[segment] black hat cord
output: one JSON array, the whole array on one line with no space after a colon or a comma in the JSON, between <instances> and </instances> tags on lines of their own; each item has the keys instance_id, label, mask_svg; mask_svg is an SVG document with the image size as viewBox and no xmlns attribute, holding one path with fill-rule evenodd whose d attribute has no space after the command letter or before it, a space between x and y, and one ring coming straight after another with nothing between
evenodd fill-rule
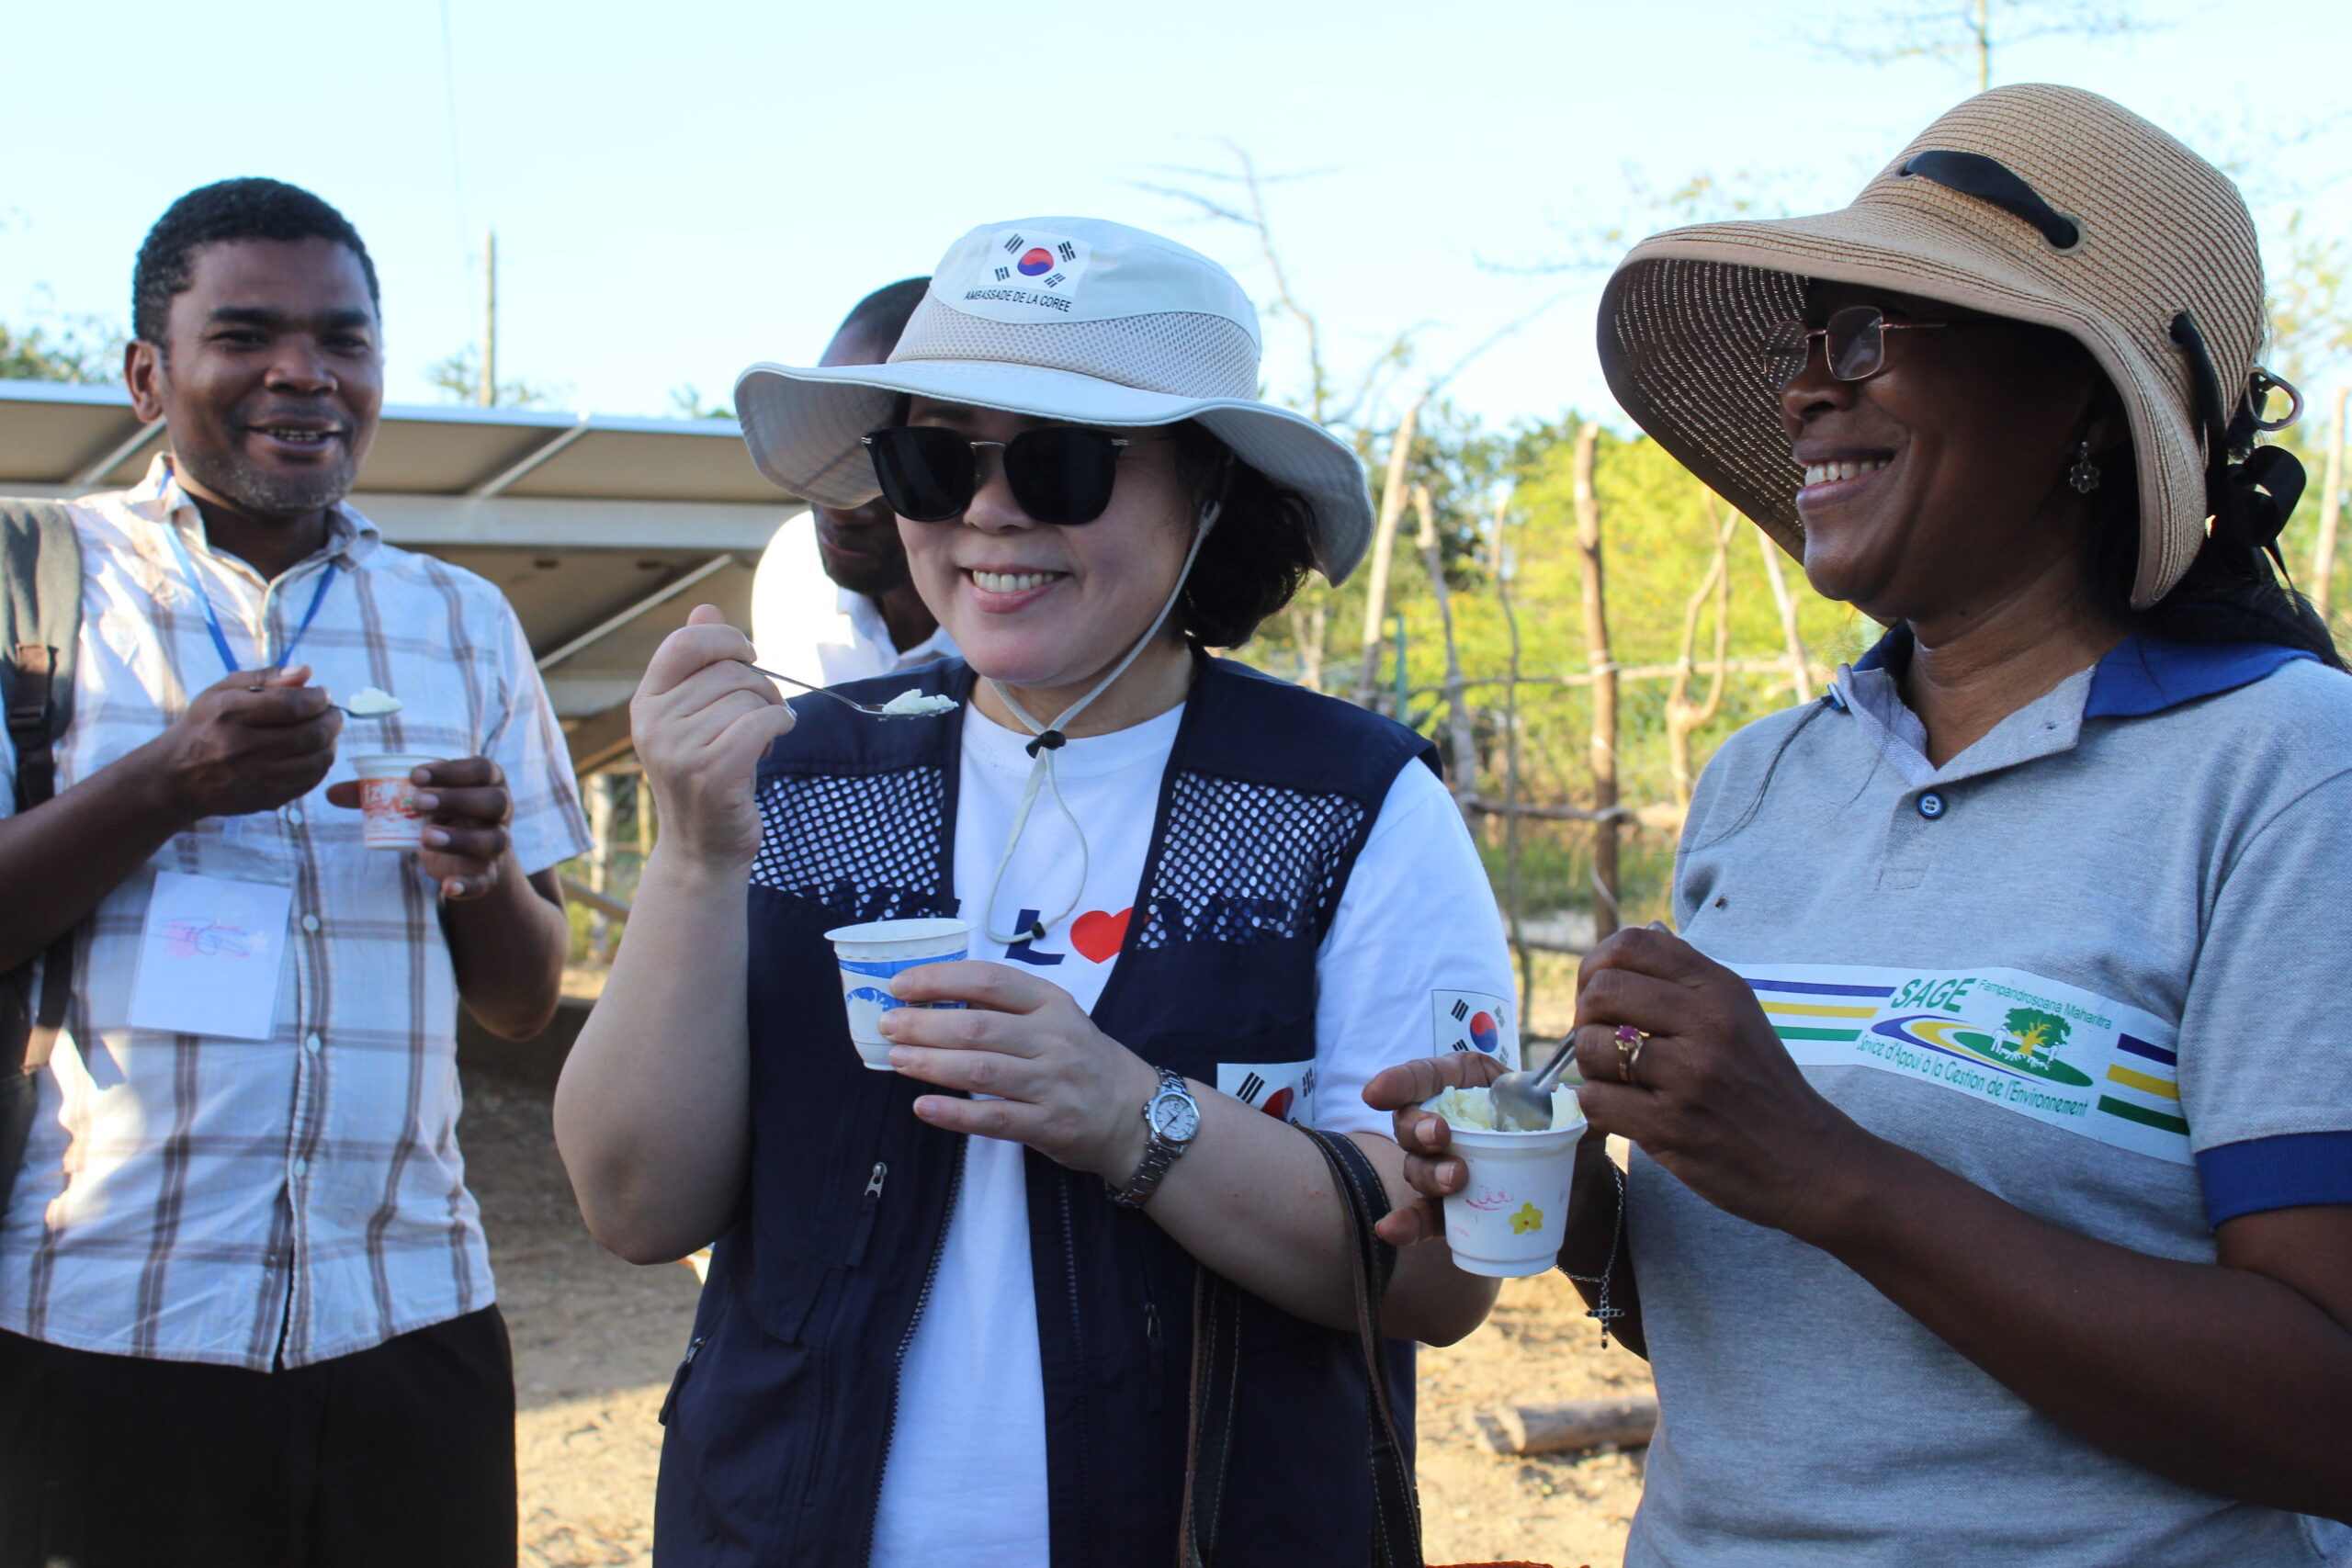
<instances>
[{"instance_id":1,"label":"black hat cord","mask_svg":"<svg viewBox=\"0 0 2352 1568\"><path fill-rule=\"evenodd\" d=\"M2220 380L2209 350L2191 311L2183 310L2172 321L2169 336L2187 354L2197 418L2206 439L2206 498L2217 537L2245 551L2266 551L2291 583L2278 540L2306 484L2306 472L2295 455L2281 446L2254 446L2255 433L2283 428L2301 412L2301 399L2294 388L2257 366L2234 410L2225 418ZM2261 407L2273 389L2287 391L2292 405L2288 417L2275 422L2263 419Z\"/></svg>"}]
</instances>

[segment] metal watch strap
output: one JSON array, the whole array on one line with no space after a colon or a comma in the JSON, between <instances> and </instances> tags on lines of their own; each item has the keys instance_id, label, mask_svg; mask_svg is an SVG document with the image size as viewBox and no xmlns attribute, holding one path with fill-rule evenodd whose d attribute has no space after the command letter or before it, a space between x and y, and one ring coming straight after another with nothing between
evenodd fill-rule
<instances>
[{"instance_id":1,"label":"metal watch strap","mask_svg":"<svg viewBox=\"0 0 2352 1568\"><path fill-rule=\"evenodd\" d=\"M1149 1120L1152 1106L1164 1094L1175 1093L1189 1100L1193 1100L1182 1075L1164 1066L1159 1068L1159 1084L1141 1112L1147 1121L1148 1141L1136 1170L1125 1187L1111 1190L1112 1201L1125 1207L1140 1209L1146 1205L1175 1160L1188 1149L1191 1140L1180 1144L1165 1138Z\"/></svg>"}]
</instances>

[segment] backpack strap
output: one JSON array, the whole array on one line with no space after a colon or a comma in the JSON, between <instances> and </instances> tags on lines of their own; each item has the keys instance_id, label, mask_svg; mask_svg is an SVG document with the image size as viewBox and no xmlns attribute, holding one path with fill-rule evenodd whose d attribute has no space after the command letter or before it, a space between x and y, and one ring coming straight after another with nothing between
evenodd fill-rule
<instances>
[{"instance_id":1,"label":"backpack strap","mask_svg":"<svg viewBox=\"0 0 2352 1568\"><path fill-rule=\"evenodd\" d=\"M19 815L54 796L57 749L71 718L74 666L81 619L82 558L72 508L62 502L0 499L0 713L15 754L14 807ZM42 982L19 1064L27 1072L45 1066L64 1020L74 966L76 933L71 929L55 939L43 955ZM29 982L28 965L5 977L21 990ZM15 1041L0 1040L0 1054L12 1054Z\"/></svg>"}]
</instances>

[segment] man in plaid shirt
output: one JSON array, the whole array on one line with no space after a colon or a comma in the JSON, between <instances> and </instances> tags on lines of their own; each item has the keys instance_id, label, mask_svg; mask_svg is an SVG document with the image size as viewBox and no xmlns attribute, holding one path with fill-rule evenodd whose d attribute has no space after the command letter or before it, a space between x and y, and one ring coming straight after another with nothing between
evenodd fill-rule
<instances>
[{"instance_id":1,"label":"man in plaid shirt","mask_svg":"<svg viewBox=\"0 0 2352 1568\"><path fill-rule=\"evenodd\" d=\"M0 1568L357 1563L514 1564L513 1368L457 1143L456 1006L506 1037L534 1034L553 1012L569 935L553 867L587 841L563 742L518 624L496 589L459 569L393 547L343 502L377 425L383 380L376 276L358 233L326 202L273 180L233 180L189 193L159 220L139 254L126 376L141 417L168 421L170 450L136 489L76 503L85 595L73 711L53 800L12 818L0 790L0 970L26 962L69 927L81 931L73 999L0 1232ZM364 848L352 759L374 752L444 757L418 775L430 818L421 852ZM391 717L346 720L328 704L376 685L404 704Z\"/></svg>"}]
</instances>

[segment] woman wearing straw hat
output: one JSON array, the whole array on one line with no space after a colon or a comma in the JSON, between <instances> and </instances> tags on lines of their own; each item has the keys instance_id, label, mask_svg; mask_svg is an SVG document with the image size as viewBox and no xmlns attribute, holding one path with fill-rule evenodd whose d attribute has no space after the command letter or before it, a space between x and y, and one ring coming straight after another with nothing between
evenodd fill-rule
<instances>
[{"instance_id":1,"label":"woman wearing straw hat","mask_svg":"<svg viewBox=\"0 0 2352 1568\"><path fill-rule=\"evenodd\" d=\"M1972 98L1932 126L1839 213L1676 230L1635 247L1605 292L1600 342L1613 389L1645 431L1803 560L1814 586L1893 628L1822 700L1748 727L1713 760L1682 833L1674 896L1678 929L1623 931L1583 965L1575 1042L1591 1124L1634 1143L1625 1174L1592 1150L1562 1261L1655 1367L1662 1411L1629 1563L2278 1564L2351 1561L2352 1410L2352 1027L2340 998L2352 951L2340 905L2352 868L2352 686L2326 634L2267 558L2301 484L2291 457L2251 443L2294 396L2255 365L2264 299L2253 226L2233 185L2168 135L2097 96L2027 85ZM1424 1194L1451 1185L1442 1122L1403 1111L1397 1131ZM1400 1111L1461 1067L1431 1061L1374 1082L1370 1097ZM1430 1223L1419 1205L1385 1223L1401 1243Z\"/></svg>"},{"instance_id":2,"label":"woman wearing straw hat","mask_svg":"<svg viewBox=\"0 0 2352 1568\"><path fill-rule=\"evenodd\" d=\"M1371 1438L1386 1401L1410 1411L1409 1349L1363 1332L1382 1375L1366 1379L1356 1270L1382 1266L1369 1227L1403 1187L1402 1156L1360 1094L1372 1075L1442 1042L1513 1052L1507 951L1476 852L1422 739L1388 721L1204 654L1244 641L1315 567L1337 582L1365 549L1371 509L1354 453L1307 420L1259 401L1255 310L1226 271L1184 247L1107 221L1048 218L977 229L949 252L888 366L749 370L737 395L758 466L794 494L840 506L882 492L899 514L915 585L967 659L843 689L876 705L915 684L944 714L879 720L818 698L785 709L741 636L705 608L656 654L633 707L637 739L663 819L610 984L567 1066L556 1107L561 1145L592 1229L627 1258L673 1259L718 1238L693 1340L670 1400L657 1531L665 1563L1085 1564L1160 1561L1178 1548L1219 1564L1416 1563L1412 1497L1400 1450ZM950 1008L887 1012L889 1071L867 1071L848 1039L829 929L885 918L961 915L973 957L899 975L897 998ZM1430 1247L1397 1265L1384 1304L1396 1338L1450 1342L1482 1320L1493 1291ZM1332 1177L1361 1183L1359 1248Z\"/></svg>"}]
</instances>

